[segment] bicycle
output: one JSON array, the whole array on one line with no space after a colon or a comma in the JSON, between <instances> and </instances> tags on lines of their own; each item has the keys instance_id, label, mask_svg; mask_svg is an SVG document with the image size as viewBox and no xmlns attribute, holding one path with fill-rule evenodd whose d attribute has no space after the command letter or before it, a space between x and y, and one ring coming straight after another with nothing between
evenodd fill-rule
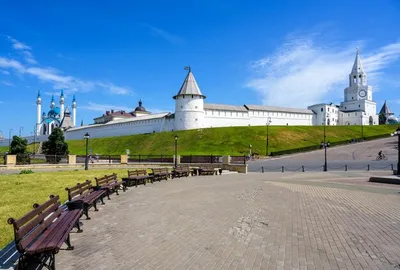
<instances>
[{"instance_id":1,"label":"bicycle","mask_svg":"<svg viewBox=\"0 0 400 270\"><path fill-rule=\"evenodd\" d=\"M387 160L388 159L387 156L386 157L383 153L382 156L379 156L379 154L376 158L376 160Z\"/></svg>"}]
</instances>

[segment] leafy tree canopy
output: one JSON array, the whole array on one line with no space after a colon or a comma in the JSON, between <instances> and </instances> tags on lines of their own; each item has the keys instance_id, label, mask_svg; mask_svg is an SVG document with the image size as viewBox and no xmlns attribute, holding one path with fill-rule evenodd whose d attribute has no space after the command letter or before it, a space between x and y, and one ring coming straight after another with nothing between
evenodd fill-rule
<instances>
[{"instance_id":1,"label":"leafy tree canopy","mask_svg":"<svg viewBox=\"0 0 400 270\"><path fill-rule=\"evenodd\" d=\"M63 132L60 128L55 128L49 136L47 141L44 142L42 146L42 151L44 154L51 155L65 155L69 153L68 146L69 145L65 142L65 138Z\"/></svg>"},{"instance_id":2,"label":"leafy tree canopy","mask_svg":"<svg viewBox=\"0 0 400 270\"><path fill-rule=\"evenodd\" d=\"M18 136L13 136L13 141L12 139L10 150L10 154L25 154L27 150L27 140Z\"/></svg>"}]
</instances>

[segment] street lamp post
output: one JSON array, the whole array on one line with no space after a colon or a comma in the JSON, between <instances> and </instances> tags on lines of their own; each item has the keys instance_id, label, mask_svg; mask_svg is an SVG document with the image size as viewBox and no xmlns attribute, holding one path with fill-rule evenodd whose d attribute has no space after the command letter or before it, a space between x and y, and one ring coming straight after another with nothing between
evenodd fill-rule
<instances>
[{"instance_id":1,"label":"street lamp post","mask_svg":"<svg viewBox=\"0 0 400 270\"><path fill-rule=\"evenodd\" d=\"M397 175L400 175L400 125L395 132L391 134L392 136L397 135L398 137L398 147L397 145L398 154L397 171Z\"/></svg>"},{"instance_id":2,"label":"street lamp post","mask_svg":"<svg viewBox=\"0 0 400 270\"><path fill-rule=\"evenodd\" d=\"M90 137L90 136L87 132L84 136L84 138L86 142L86 151L85 166L85 170L88 170L88 141Z\"/></svg>"},{"instance_id":3,"label":"street lamp post","mask_svg":"<svg viewBox=\"0 0 400 270\"><path fill-rule=\"evenodd\" d=\"M266 156L270 155L269 154L269 126L271 123L271 117L268 117L267 120L267 124L266 122L267 128L267 132L266 147Z\"/></svg>"},{"instance_id":4,"label":"street lamp post","mask_svg":"<svg viewBox=\"0 0 400 270\"><path fill-rule=\"evenodd\" d=\"M175 139L174 142L174 147L175 157L174 162L175 160L174 164L176 169L177 167L177 157L178 159L177 152L178 137L176 134L174 138Z\"/></svg>"},{"instance_id":5,"label":"street lamp post","mask_svg":"<svg viewBox=\"0 0 400 270\"><path fill-rule=\"evenodd\" d=\"M326 126L327 118L329 118L329 114L327 113L326 112L324 119L324 139L322 143L321 141L321 146L325 147L324 148L324 154L325 158L324 167L324 171L327 171L327 147L331 144L328 142L326 142Z\"/></svg>"},{"instance_id":6,"label":"street lamp post","mask_svg":"<svg viewBox=\"0 0 400 270\"><path fill-rule=\"evenodd\" d=\"M364 141L363 128L363 115L361 115L361 141Z\"/></svg>"},{"instance_id":7,"label":"street lamp post","mask_svg":"<svg viewBox=\"0 0 400 270\"><path fill-rule=\"evenodd\" d=\"M22 125L21 127L20 125L19 132L19 137L21 137L23 129Z\"/></svg>"},{"instance_id":8,"label":"street lamp post","mask_svg":"<svg viewBox=\"0 0 400 270\"><path fill-rule=\"evenodd\" d=\"M14 129L9 129L9 154L11 151L11 134L13 130Z\"/></svg>"},{"instance_id":9,"label":"street lamp post","mask_svg":"<svg viewBox=\"0 0 400 270\"><path fill-rule=\"evenodd\" d=\"M251 160L252 154L252 146L250 143L249 148L249 156Z\"/></svg>"}]
</instances>

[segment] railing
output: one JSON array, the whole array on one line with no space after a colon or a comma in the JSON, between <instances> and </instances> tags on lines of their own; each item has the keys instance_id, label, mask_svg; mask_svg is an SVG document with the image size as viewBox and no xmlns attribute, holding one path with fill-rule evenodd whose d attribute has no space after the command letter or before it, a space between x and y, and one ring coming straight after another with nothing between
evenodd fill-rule
<instances>
[{"instance_id":1,"label":"railing","mask_svg":"<svg viewBox=\"0 0 400 270\"><path fill-rule=\"evenodd\" d=\"M104 164L117 164L121 163L121 156L119 155L89 155L88 158L88 163L91 164L95 164L99 163ZM86 157L85 155L77 155L76 158L76 163L85 163Z\"/></svg>"},{"instance_id":2,"label":"railing","mask_svg":"<svg viewBox=\"0 0 400 270\"><path fill-rule=\"evenodd\" d=\"M129 155L128 158L128 163L173 163L174 158L173 157L172 155L161 155L163 154L157 155L143 155L140 154L136 155Z\"/></svg>"},{"instance_id":3,"label":"railing","mask_svg":"<svg viewBox=\"0 0 400 270\"><path fill-rule=\"evenodd\" d=\"M367 171L378 170L384 170L393 171L395 167L394 164L392 164L381 166L376 166L368 164L366 165L362 165L358 166L354 165L330 166L327 166L327 171L358 171L363 170ZM263 167L265 166L260 167L257 171L262 172L260 173L273 172L300 172L321 171L325 170L323 165L320 166L309 166L291 167L287 166L267 167Z\"/></svg>"},{"instance_id":4,"label":"railing","mask_svg":"<svg viewBox=\"0 0 400 270\"><path fill-rule=\"evenodd\" d=\"M53 155L33 154L17 154L16 157L16 164L19 165L43 164L66 164L68 161L68 156L66 155Z\"/></svg>"},{"instance_id":5,"label":"railing","mask_svg":"<svg viewBox=\"0 0 400 270\"><path fill-rule=\"evenodd\" d=\"M221 163L223 162L223 158L222 156L214 155L184 155L180 157L180 163L211 163L209 164L217 163Z\"/></svg>"}]
</instances>

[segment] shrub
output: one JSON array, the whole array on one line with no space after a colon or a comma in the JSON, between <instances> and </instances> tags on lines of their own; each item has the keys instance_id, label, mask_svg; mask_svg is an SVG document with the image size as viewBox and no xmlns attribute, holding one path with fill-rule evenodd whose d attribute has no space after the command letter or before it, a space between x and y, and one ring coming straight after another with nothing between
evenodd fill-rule
<instances>
[{"instance_id":1,"label":"shrub","mask_svg":"<svg viewBox=\"0 0 400 270\"><path fill-rule=\"evenodd\" d=\"M21 170L20 174L30 174L35 173L31 170Z\"/></svg>"}]
</instances>

